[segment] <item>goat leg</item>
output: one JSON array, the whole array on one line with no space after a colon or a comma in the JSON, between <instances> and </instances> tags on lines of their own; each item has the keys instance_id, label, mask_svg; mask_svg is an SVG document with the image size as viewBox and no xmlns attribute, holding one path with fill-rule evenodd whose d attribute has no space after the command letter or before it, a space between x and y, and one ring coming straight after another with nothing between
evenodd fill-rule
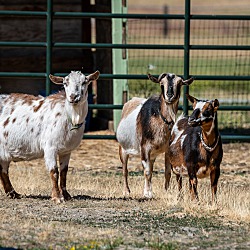
<instances>
[{"instance_id":1,"label":"goat leg","mask_svg":"<svg viewBox=\"0 0 250 250\"><path fill-rule=\"evenodd\" d=\"M60 191L65 200L69 200L71 199L71 195L67 192L66 187L66 183L68 168L69 160L70 158L70 154L66 154L68 155L59 155L60 169Z\"/></svg>"},{"instance_id":2,"label":"goat leg","mask_svg":"<svg viewBox=\"0 0 250 250\"><path fill-rule=\"evenodd\" d=\"M64 200L62 195L61 194L59 190L58 184L59 174L58 168L57 167L53 169L50 172L50 174L52 182L53 187L52 188L52 200L56 202L57 203L59 203Z\"/></svg>"},{"instance_id":3,"label":"goat leg","mask_svg":"<svg viewBox=\"0 0 250 250\"><path fill-rule=\"evenodd\" d=\"M2 165L4 166L4 164L3 164L1 165L0 166L0 175L1 181L3 185L5 192L7 195L8 196L9 196L14 199L15 198L21 198L21 195L16 192L13 187L10 181L9 176L8 170L9 166L9 164L6 165L4 169L7 171L4 171Z\"/></svg>"},{"instance_id":4,"label":"goat leg","mask_svg":"<svg viewBox=\"0 0 250 250\"><path fill-rule=\"evenodd\" d=\"M169 153L168 151L166 152L165 153L165 189L166 191L169 187L169 185L171 177L171 167Z\"/></svg>"},{"instance_id":5,"label":"goat leg","mask_svg":"<svg viewBox=\"0 0 250 250\"><path fill-rule=\"evenodd\" d=\"M189 183L191 198L193 200L199 201L198 196L197 187L198 181L196 176L191 177L189 179Z\"/></svg>"},{"instance_id":6,"label":"goat leg","mask_svg":"<svg viewBox=\"0 0 250 250\"><path fill-rule=\"evenodd\" d=\"M66 180L68 169L68 165L64 167L60 172L60 188L61 192L60 192L64 198L66 200L70 200L71 198L71 196L66 189Z\"/></svg>"},{"instance_id":7,"label":"goat leg","mask_svg":"<svg viewBox=\"0 0 250 250\"><path fill-rule=\"evenodd\" d=\"M212 203L216 203L216 197L217 187L218 181L220 174L220 169L219 167L215 167L215 169L214 167L210 174L211 189L212 193Z\"/></svg>"},{"instance_id":8,"label":"goat leg","mask_svg":"<svg viewBox=\"0 0 250 250\"><path fill-rule=\"evenodd\" d=\"M120 144L119 146L119 154L122 165L123 173L124 186L123 195L125 196L129 196L130 194L130 189L128 183L128 171L127 166L129 155L127 154L126 153L121 146Z\"/></svg>"},{"instance_id":9,"label":"goat leg","mask_svg":"<svg viewBox=\"0 0 250 250\"><path fill-rule=\"evenodd\" d=\"M7 195L14 199L15 198L21 198L21 195L16 192L13 187L10 181L9 176L9 170L8 172L9 167L9 163L2 163L0 166L0 175L1 181L3 185L5 192Z\"/></svg>"},{"instance_id":10,"label":"goat leg","mask_svg":"<svg viewBox=\"0 0 250 250\"><path fill-rule=\"evenodd\" d=\"M144 197L151 199L153 197L152 190L152 178L153 166L155 159L151 160L150 161L149 153L147 154L147 158L144 150L142 150L142 163L144 170L145 183L144 186Z\"/></svg>"}]
</instances>

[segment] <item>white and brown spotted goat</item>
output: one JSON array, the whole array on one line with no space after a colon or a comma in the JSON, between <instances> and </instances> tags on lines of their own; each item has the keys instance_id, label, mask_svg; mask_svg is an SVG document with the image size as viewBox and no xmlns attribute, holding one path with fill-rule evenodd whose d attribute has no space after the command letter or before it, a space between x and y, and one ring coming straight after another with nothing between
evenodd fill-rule
<instances>
[{"instance_id":1,"label":"white and brown spotted goat","mask_svg":"<svg viewBox=\"0 0 250 250\"><path fill-rule=\"evenodd\" d=\"M20 196L14 189L9 178L9 166L11 161L19 161L30 160L44 157L46 166L50 173L53 187L52 190L52 200L59 202L70 199L70 195L66 189L66 179L71 152L79 145L83 136L85 124L85 120L88 110L87 95L88 97L88 86L91 81L99 78L99 71L86 76L80 72L72 71L69 75L64 78L50 75L50 78L53 83L63 85L65 90L47 97L20 94L0 95L0 177L6 194L12 198L19 198ZM60 176L57 163L57 156L59 156L60 170ZM58 186L58 181L60 179L60 186Z\"/></svg>"},{"instance_id":2,"label":"white and brown spotted goat","mask_svg":"<svg viewBox=\"0 0 250 250\"><path fill-rule=\"evenodd\" d=\"M168 150L170 134L171 129L175 121L179 101L181 86L190 84L193 82L193 78L184 81L184 80L175 74L163 73L158 78L158 79L149 74L148 76L151 81L160 84L162 92L159 96L153 96L147 99L134 97L123 106L122 117L117 129L117 139L119 143L119 151L120 159L122 163L124 180L124 195L129 195L130 191L127 178L128 176L128 171L127 166L129 155L135 155L140 154L142 165L144 169L145 182L144 191L144 197L148 198L152 198L152 183L151 183L154 161L159 154L165 152L165 178L168 180L164 183L167 190L169 180L171 176L171 170L169 160Z\"/></svg>"},{"instance_id":3,"label":"white and brown spotted goat","mask_svg":"<svg viewBox=\"0 0 250 250\"><path fill-rule=\"evenodd\" d=\"M202 178L210 176L212 195L212 199L214 202L217 189L217 185L220 174L220 165L222 160L223 154L221 138L218 130L217 117L217 110L219 106L219 103L217 99L208 101L201 101L189 95L187 95L188 100L193 104L193 112L190 117L180 116L172 129L170 143L170 162L174 173L175 173L179 188L180 191L182 187L182 176L189 176L189 183L192 199L198 199L197 184L197 178Z\"/></svg>"}]
</instances>

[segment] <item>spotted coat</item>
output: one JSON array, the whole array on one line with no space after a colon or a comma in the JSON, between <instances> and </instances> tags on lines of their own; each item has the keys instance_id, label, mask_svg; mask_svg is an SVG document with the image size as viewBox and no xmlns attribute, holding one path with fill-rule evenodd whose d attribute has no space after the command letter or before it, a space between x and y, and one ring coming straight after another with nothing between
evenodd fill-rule
<instances>
[{"instance_id":1,"label":"spotted coat","mask_svg":"<svg viewBox=\"0 0 250 250\"><path fill-rule=\"evenodd\" d=\"M68 76L64 77L50 76L50 78L54 83L63 85L65 90L47 97L29 95L16 93L8 95L0 95L0 177L6 194L13 198L17 198L21 196L16 193L9 179L9 165L11 161L27 161L39 158L44 157L46 166L51 176L53 186L52 193L52 199L59 202L65 199L70 199L70 196L66 190L66 178L71 151L75 149L80 143L83 136L85 124L85 119L88 110L87 95L87 87L90 82L97 79L99 75L98 71L88 76L86 76L80 72L72 71ZM59 156L60 168L60 187L58 187L58 182L59 174L57 162L57 156Z\"/></svg>"}]
</instances>

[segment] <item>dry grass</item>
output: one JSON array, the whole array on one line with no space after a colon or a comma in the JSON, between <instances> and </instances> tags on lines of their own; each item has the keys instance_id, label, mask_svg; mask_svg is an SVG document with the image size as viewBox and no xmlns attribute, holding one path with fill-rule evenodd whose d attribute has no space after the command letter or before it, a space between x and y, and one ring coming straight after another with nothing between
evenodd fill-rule
<instances>
[{"instance_id":1,"label":"dry grass","mask_svg":"<svg viewBox=\"0 0 250 250\"><path fill-rule=\"evenodd\" d=\"M117 142L104 140L84 140L79 149L73 153L68 176L68 190L74 198L70 201L56 206L50 199L51 183L47 172L44 166L43 160L28 162L12 163L10 170L11 179L17 191L27 196L19 200L12 200L6 197L1 187L0 192L0 246L14 246L26 249L37 248L68 249L74 246L77 249L107 249L122 248L135 249L139 248L150 249L191 249L194 244L200 247L196 249L231 249L236 246L246 249L250 246L248 235L250 226L249 157L250 144L224 144L224 156L221 168L222 172L219 182L218 195L218 201L217 205L211 205L210 181L206 179L200 181L198 187L200 204L192 203L189 198L187 178L184 182L183 199L178 201L178 194L174 176L171 181L171 187L166 193L163 188L164 177L163 170L163 156L159 157L156 163L153 178L154 200L142 200L143 178L139 160L136 156L130 160L129 165L130 174L129 179L132 194L129 199L124 199L122 193L122 173L119 160ZM229 247L221 248L215 248L219 244Z\"/></svg>"}]
</instances>

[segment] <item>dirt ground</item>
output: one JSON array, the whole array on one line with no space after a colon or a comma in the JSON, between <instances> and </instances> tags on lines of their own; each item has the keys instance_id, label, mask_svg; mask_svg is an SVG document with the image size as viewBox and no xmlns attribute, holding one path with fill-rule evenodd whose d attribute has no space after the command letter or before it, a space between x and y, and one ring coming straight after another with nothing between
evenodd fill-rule
<instances>
[{"instance_id":1,"label":"dirt ground","mask_svg":"<svg viewBox=\"0 0 250 250\"><path fill-rule=\"evenodd\" d=\"M131 188L131 197L124 199L122 192L122 174L118 153L118 143L113 140L83 140L79 148L72 154L68 176L68 191L73 196L72 200L59 204L55 204L50 200L51 184L49 175L44 166L43 159L27 162L12 163L10 170L10 177L17 192L23 194L23 199L13 200L5 196L2 186L0 189L0 247L9 247L23 249L180 249L250 249L250 155L250 143L233 143L223 145L224 155L221 167L221 177L219 181L218 204L210 205L210 192L208 179L199 183L200 204L195 204L190 201L188 191L184 192L182 201L177 199L178 194L174 176L172 176L170 189L166 192L163 187L164 175L163 157L159 156L155 164L153 179L154 198L150 200L142 200L143 178L139 158L133 157L129 162L129 181ZM100 131L102 135L109 131ZM183 184L186 190L187 184Z\"/></svg>"}]
</instances>

